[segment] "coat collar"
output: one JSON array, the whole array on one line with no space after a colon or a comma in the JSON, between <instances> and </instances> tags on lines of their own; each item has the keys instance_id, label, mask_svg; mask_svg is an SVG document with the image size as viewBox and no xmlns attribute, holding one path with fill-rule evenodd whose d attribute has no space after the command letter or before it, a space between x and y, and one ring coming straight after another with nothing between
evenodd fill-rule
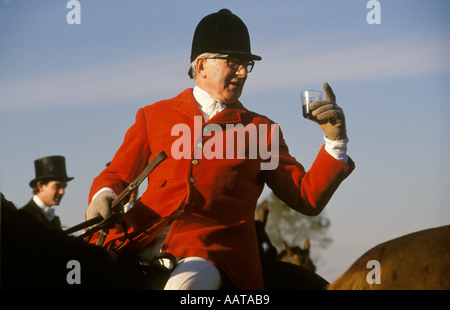
<instances>
[{"instance_id":1,"label":"coat collar","mask_svg":"<svg viewBox=\"0 0 450 310\"><path fill-rule=\"evenodd\" d=\"M194 99L193 92L193 88L188 88L176 97L176 103L174 109L184 114L193 119L194 116L202 116L202 113ZM233 104L228 104L226 109L220 112L207 122L205 123L241 123L242 114L248 112L239 101Z\"/></svg>"}]
</instances>

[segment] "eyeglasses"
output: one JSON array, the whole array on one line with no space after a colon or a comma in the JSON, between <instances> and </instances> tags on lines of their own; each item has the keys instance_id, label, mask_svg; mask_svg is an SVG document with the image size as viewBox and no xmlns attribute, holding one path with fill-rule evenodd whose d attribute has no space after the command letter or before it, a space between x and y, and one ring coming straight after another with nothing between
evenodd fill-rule
<instances>
[{"instance_id":1,"label":"eyeglasses","mask_svg":"<svg viewBox=\"0 0 450 310\"><path fill-rule=\"evenodd\" d=\"M205 59L225 59L227 62L227 64L231 69L236 70L242 65L246 68L247 73L250 73L253 69L255 63L254 60L244 60L236 56L228 55L219 55L215 56L205 57Z\"/></svg>"}]
</instances>

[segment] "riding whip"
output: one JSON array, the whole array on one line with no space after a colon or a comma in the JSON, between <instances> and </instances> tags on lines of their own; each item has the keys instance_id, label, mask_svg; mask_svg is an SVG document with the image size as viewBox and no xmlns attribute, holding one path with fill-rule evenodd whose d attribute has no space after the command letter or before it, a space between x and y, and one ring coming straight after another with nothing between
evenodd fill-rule
<instances>
[{"instance_id":1,"label":"riding whip","mask_svg":"<svg viewBox=\"0 0 450 310\"><path fill-rule=\"evenodd\" d=\"M64 231L67 235L90 226L100 224L85 231L82 235L77 237L83 239L86 237L91 235L95 232L100 230L110 225L116 221L117 216L123 213L120 204L123 199L139 186L152 170L162 161L167 158L167 156L164 151L162 151L152 159L152 160L135 180L129 184L127 188L123 190L119 196L112 202L111 208L113 212L109 217L103 218L102 216L98 216L76 225ZM104 239L105 235L101 238Z\"/></svg>"}]
</instances>

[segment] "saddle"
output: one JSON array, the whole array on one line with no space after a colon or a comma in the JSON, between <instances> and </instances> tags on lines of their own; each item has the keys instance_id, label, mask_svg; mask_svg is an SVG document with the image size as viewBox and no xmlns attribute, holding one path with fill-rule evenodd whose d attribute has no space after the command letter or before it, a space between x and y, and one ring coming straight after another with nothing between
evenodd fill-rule
<instances>
[{"instance_id":1,"label":"saddle","mask_svg":"<svg viewBox=\"0 0 450 310\"><path fill-rule=\"evenodd\" d=\"M177 265L177 260L172 254L168 253L159 253L149 262L143 261L135 257L132 258L135 259L135 264L139 267L140 275L136 279L135 283L132 286L137 289L163 290L172 272ZM170 267L165 266L162 261L164 259L168 259L171 263Z\"/></svg>"}]
</instances>

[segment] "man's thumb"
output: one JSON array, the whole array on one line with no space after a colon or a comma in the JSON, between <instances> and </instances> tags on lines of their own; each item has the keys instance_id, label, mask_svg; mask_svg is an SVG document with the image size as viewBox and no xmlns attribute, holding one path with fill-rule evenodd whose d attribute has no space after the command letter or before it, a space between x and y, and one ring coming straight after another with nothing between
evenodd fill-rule
<instances>
[{"instance_id":1,"label":"man's thumb","mask_svg":"<svg viewBox=\"0 0 450 310\"><path fill-rule=\"evenodd\" d=\"M327 100L329 100L333 102L336 102L336 98L331 87L328 83L329 82L325 82L324 84L323 82L323 88L326 95Z\"/></svg>"}]
</instances>

